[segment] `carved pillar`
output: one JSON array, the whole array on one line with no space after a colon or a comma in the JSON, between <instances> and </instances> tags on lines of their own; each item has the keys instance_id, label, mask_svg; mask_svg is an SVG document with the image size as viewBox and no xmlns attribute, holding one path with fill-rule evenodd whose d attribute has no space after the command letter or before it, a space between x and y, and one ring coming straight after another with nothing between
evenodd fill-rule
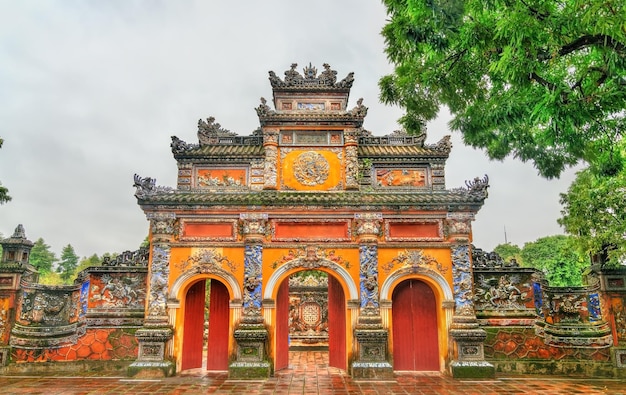
<instances>
[{"instance_id":1,"label":"carved pillar","mask_svg":"<svg viewBox=\"0 0 626 395\"><path fill-rule=\"evenodd\" d=\"M382 219L382 214L377 213L355 214L357 227L356 234L359 242L360 272L360 306L359 315L353 336L357 339L358 353L351 367L352 376L360 378L393 378L393 369L388 360L388 330L384 328L380 311L378 277L378 255L377 242L381 231Z\"/></svg>"},{"instance_id":2,"label":"carved pillar","mask_svg":"<svg viewBox=\"0 0 626 395\"><path fill-rule=\"evenodd\" d=\"M262 304L261 290L262 286L262 259L263 243L267 230L267 214L253 213L245 213L240 215L240 230L245 243L244 264L243 305L243 317L234 332L234 337L237 343L236 360L229 365L229 378L258 378L269 377L271 373L271 365L267 359L266 346L267 348L268 333L261 310Z\"/></svg>"},{"instance_id":3,"label":"carved pillar","mask_svg":"<svg viewBox=\"0 0 626 395\"><path fill-rule=\"evenodd\" d=\"M157 212L147 214L151 229L151 259L148 277L148 293L146 303L146 316L143 327L136 332L139 348L137 361L129 366L129 375L134 376L140 373L151 376L157 375L170 376L175 373L175 365L166 351L172 349L166 346L173 336L173 332L169 319L167 308L167 301L169 277L170 243L175 230L176 215L172 213Z\"/></svg>"},{"instance_id":4,"label":"carved pillar","mask_svg":"<svg viewBox=\"0 0 626 395\"><path fill-rule=\"evenodd\" d=\"M277 183L278 143L279 129L263 129L263 144L265 152L264 175L264 185L263 189L277 189L278 187Z\"/></svg>"},{"instance_id":5,"label":"carved pillar","mask_svg":"<svg viewBox=\"0 0 626 395\"><path fill-rule=\"evenodd\" d=\"M450 365L452 375L456 378L476 378L495 377L494 366L484 360L484 341L486 337L486 332L480 328L475 313L473 299L473 276L470 258L470 247L467 240L460 237L455 240L459 243L451 247L453 271L453 287L455 303L455 308L450 331L450 335L456 346L456 358ZM457 229L466 229L461 226Z\"/></svg>"},{"instance_id":6,"label":"carved pillar","mask_svg":"<svg viewBox=\"0 0 626 395\"><path fill-rule=\"evenodd\" d=\"M346 162L345 169L346 189L359 189L358 174L359 169L358 162L358 157L357 148L358 136L357 129L348 129L344 131Z\"/></svg>"}]
</instances>

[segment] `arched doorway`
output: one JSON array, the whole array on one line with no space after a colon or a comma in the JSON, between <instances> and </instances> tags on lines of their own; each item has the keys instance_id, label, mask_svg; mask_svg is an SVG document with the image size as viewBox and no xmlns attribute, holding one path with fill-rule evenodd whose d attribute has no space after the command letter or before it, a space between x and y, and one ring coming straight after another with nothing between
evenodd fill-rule
<instances>
[{"instance_id":1,"label":"arched doorway","mask_svg":"<svg viewBox=\"0 0 626 395\"><path fill-rule=\"evenodd\" d=\"M395 287L392 297L392 325L394 370L415 371L440 371L437 308L435 295L428 283L415 279L409 279L402 282Z\"/></svg>"},{"instance_id":2,"label":"arched doorway","mask_svg":"<svg viewBox=\"0 0 626 395\"><path fill-rule=\"evenodd\" d=\"M335 367L341 369L346 370L347 366L346 349L346 300L343 289L340 282L332 275L328 274L327 317L329 366ZM275 334L276 338L275 361L275 370L280 370L288 367L289 363L289 339L290 329L289 325L290 305L290 297L289 276L283 280L278 289L276 300L276 329Z\"/></svg>"},{"instance_id":3,"label":"arched doorway","mask_svg":"<svg viewBox=\"0 0 626 395\"><path fill-rule=\"evenodd\" d=\"M203 368L220 371L228 370L229 320L229 293L227 287L219 281L212 279L207 280L203 279L192 284L187 291L184 303L185 307L184 314L182 355L181 362L181 370L196 368ZM203 355L205 349L207 353L206 366L203 366ZM208 322L208 332L205 337L205 322Z\"/></svg>"}]
</instances>

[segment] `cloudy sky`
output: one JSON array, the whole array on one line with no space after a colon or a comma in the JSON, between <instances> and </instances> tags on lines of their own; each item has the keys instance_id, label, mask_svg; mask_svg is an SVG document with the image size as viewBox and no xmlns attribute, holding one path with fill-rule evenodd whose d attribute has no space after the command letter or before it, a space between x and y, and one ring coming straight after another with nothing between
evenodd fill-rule
<instances>
[{"instance_id":1,"label":"cloudy sky","mask_svg":"<svg viewBox=\"0 0 626 395\"><path fill-rule=\"evenodd\" d=\"M197 142L197 119L212 116L225 128L246 136L259 125L255 110L260 97L272 97L267 71L274 70L281 78L292 62L298 63L298 71L310 62L320 70L328 62L342 80L352 70L355 74L349 108L362 96L369 110L364 127L377 135L387 134L398 128L396 121L402 111L378 103L377 79L392 70L384 54L384 41L379 34L387 16L380 1L344 0L293 1L283 0L248 1L68 0L17 1L0 0L0 136L6 141L0 152L0 182L9 189L13 201L0 207L0 232L7 238L19 223L23 224L29 239L43 238L58 255L65 245L72 244L80 256L136 249L147 234L148 224L133 195L133 173L154 177L159 185L175 186L176 166L169 147L171 134L190 142ZM559 180L548 181L539 177L533 166L512 160L490 162L481 151L463 146L459 135L448 130L449 116L444 112L428 126L428 143L437 142L443 135L452 134L454 147L447 165L447 188L462 187L465 181L488 173L491 185L488 200L474 222L474 244L488 250L503 242L505 226L509 242L520 245L543 236L562 233L556 220L560 215L559 193L565 192L575 173L568 170Z\"/></svg>"}]
</instances>

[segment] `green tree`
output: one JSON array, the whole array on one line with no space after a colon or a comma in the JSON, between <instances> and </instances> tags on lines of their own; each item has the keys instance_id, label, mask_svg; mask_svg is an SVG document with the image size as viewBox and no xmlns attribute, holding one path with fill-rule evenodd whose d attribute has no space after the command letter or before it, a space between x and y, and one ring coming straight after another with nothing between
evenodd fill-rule
<instances>
[{"instance_id":1,"label":"green tree","mask_svg":"<svg viewBox=\"0 0 626 395\"><path fill-rule=\"evenodd\" d=\"M616 176L610 177L599 175L588 169L579 172L565 195L561 193L562 216L558 221L568 233L574 235L580 253L588 256L592 254L607 254L609 265L616 265L622 262L626 262L626 170L620 171Z\"/></svg>"},{"instance_id":2,"label":"green tree","mask_svg":"<svg viewBox=\"0 0 626 395\"><path fill-rule=\"evenodd\" d=\"M626 38L626 3L622 0L518 0L384 0L389 18L382 32L386 42L386 54L395 67L393 74L385 76L379 82L382 102L399 105L407 111L400 121L409 132L418 133L423 121L435 118L441 105L447 106L453 116L450 127L461 132L465 143L485 150L491 159L503 159L510 154L523 161L532 161L541 175L549 178L559 176L564 169L582 160L595 165L606 174L615 174L622 165L619 151L614 150L614 143L622 138L626 124Z\"/></svg>"},{"instance_id":3,"label":"green tree","mask_svg":"<svg viewBox=\"0 0 626 395\"><path fill-rule=\"evenodd\" d=\"M61 258L58 265L57 272L60 273L61 278L64 282L68 282L70 278L74 275L75 271L78 266L79 258L76 254L73 247L69 244L64 247L61 254Z\"/></svg>"},{"instance_id":4,"label":"green tree","mask_svg":"<svg viewBox=\"0 0 626 395\"><path fill-rule=\"evenodd\" d=\"M100 257L98 257L98 255L94 253L94 254L89 257L83 257L80 261L76 269L75 269L73 277L74 277L81 271L89 267L100 266L101 266L102 261Z\"/></svg>"},{"instance_id":5,"label":"green tree","mask_svg":"<svg viewBox=\"0 0 626 395\"><path fill-rule=\"evenodd\" d=\"M5 186L4 188L0 182L0 204L3 204L11 200L12 199L8 194L8 190ZM1 137L0 139L0 148L1 148L3 143L3 139Z\"/></svg>"},{"instance_id":6,"label":"green tree","mask_svg":"<svg viewBox=\"0 0 626 395\"><path fill-rule=\"evenodd\" d=\"M563 235L554 235L540 238L533 242L526 243L521 251L521 255L524 266L531 267L542 270L545 274L548 281L551 286L579 286L583 283L581 274L583 269L589 265L588 260L582 258L576 251L574 237Z\"/></svg>"},{"instance_id":7,"label":"green tree","mask_svg":"<svg viewBox=\"0 0 626 395\"><path fill-rule=\"evenodd\" d=\"M42 275L52 272L52 268L57 259L54 253L50 250L50 246L46 244L43 238L38 238L34 244L31 250L29 261Z\"/></svg>"},{"instance_id":8,"label":"green tree","mask_svg":"<svg viewBox=\"0 0 626 395\"><path fill-rule=\"evenodd\" d=\"M523 263L521 257L521 248L514 244L506 243L504 244L500 244L495 247L493 251L497 253L505 262L510 262L513 258L518 264L522 265Z\"/></svg>"}]
</instances>

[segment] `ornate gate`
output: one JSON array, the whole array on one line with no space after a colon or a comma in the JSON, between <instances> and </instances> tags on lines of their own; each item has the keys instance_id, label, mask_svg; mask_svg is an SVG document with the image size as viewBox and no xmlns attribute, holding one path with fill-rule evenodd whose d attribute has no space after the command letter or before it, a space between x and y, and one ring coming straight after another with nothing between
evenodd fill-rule
<instances>
[{"instance_id":1,"label":"ornate gate","mask_svg":"<svg viewBox=\"0 0 626 395\"><path fill-rule=\"evenodd\" d=\"M346 370L347 365L346 358L346 307L344 291L340 283L332 275L328 275L328 331L329 365L335 367ZM276 299L276 337L275 370L280 370L288 367L289 351L289 282L286 278L279 287Z\"/></svg>"},{"instance_id":2,"label":"ornate gate","mask_svg":"<svg viewBox=\"0 0 626 395\"><path fill-rule=\"evenodd\" d=\"M207 338L207 348L208 352L206 370L228 370L229 320L229 295L226 286L215 280L210 280L209 315L209 328ZM203 367L202 363L204 344L204 317L206 306L205 292L206 288L206 280L201 280L190 286L185 299L185 312L181 368L182 370Z\"/></svg>"},{"instance_id":3,"label":"ornate gate","mask_svg":"<svg viewBox=\"0 0 626 395\"><path fill-rule=\"evenodd\" d=\"M419 371L440 371L439 360L436 299L432 289L425 283L418 280L411 279L402 282L395 288L392 298L393 350L394 370Z\"/></svg>"}]
</instances>

